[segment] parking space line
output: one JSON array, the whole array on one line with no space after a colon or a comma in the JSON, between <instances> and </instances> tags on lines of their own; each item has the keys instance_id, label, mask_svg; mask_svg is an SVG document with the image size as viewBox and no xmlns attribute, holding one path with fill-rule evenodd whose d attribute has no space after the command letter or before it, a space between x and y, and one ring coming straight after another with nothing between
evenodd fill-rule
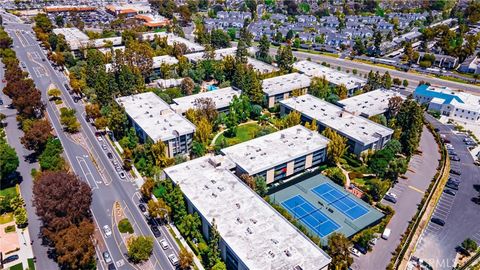
<instances>
[{"instance_id":1,"label":"parking space line","mask_svg":"<svg viewBox=\"0 0 480 270\"><path fill-rule=\"evenodd\" d=\"M409 185L408 187L413 190L416 191L421 194L423 194L425 193L421 190L413 186Z\"/></svg>"}]
</instances>

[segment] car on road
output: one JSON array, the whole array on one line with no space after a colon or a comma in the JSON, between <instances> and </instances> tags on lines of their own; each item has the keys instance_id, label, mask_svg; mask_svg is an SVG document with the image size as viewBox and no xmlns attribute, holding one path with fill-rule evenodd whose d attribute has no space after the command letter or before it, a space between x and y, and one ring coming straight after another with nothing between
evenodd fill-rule
<instances>
[{"instance_id":1,"label":"car on road","mask_svg":"<svg viewBox=\"0 0 480 270\"><path fill-rule=\"evenodd\" d=\"M102 253L104 259L106 264L108 265L109 264L113 262L111 257L108 251L106 251Z\"/></svg>"},{"instance_id":2,"label":"car on road","mask_svg":"<svg viewBox=\"0 0 480 270\"><path fill-rule=\"evenodd\" d=\"M162 248L162 249L167 250L169 248L168 241L167 243L166 239L161 239L159 242Z\"/></svg>"},{"instance_id":3,"label":"car on road","mask_svg":"<svg viewBox=\"0 0 480 270\"><path fill-rule=\"evenodd\" d=\"M445 188L444 193L448 194L452 196L455 196L456 194L456 192L450 189L446 189Z\"/></svg>"},{"instance_id":4,"label":"car on road","mask_svg":"<svg viewBox=\"0 0 480 270\"><path fill-rule=\"evenodd\" d=\"M2 262L4 264L6 264L14 261L20 258L19 257L19 256L15 254L5 258Z\"/></svg>"},{"instance_id":5,"label":"car on road","mask_svg":"<svg viewBox=\"0 0 480 270\"><path fill-rule=\"evenodd\" d=\"M168 258L171 263L173 266L177 266L179 263L179 261L175 254L171 254L167 256L169 257Z\"/></svg>"},{"instance_id":6,"label":"car on road","mask_svg":"<svg viewBox=\"0 0 480 270\"><path fill-rule=\"evenodd\" d=\"M360 251L359 251L355 248L354 247L350 247L349 250L350 253L355 256L358 257L361 255Z\"/></svg>"},{"instance_id":7,"label":"car on road","mask_svg":"<svg viewBox=\"0 0 480 270\"><path fill-rule=\"evenodd\" d=\"M97 140L100 142L104 141L103 140L103 138L101 136L97 136Z\"/></svg>"},{"instance_id":8,"label":"car on road","mask_svg":"<svg viewBox=\"0 0 480 270\"><path fill-rule=\"evenodd\" d=\"M143 204L139 204L138 206L139 208L143 213L147 211L147 209L145 205Z\"/></svg>"},{"instance_id":9,"label":"car on road","mask_svg":"<svg viewBox=\"0 0 480 270\"><path fill-rule=\"evenodd\" d=\"M102 147L103 150L107 150L107 145L105 144L103 144Z\"/></svg>"},{"instance_id":10,"label":"car on road","mask_svg":"<svg viewBox=\"0 0 480 270\"><path fill-rule=\"evenodd\" d=\"M120 171L122 172L119 172L119 176L121 179L125 179L126 177L126 175L124 171Z\"/></svg>"},{"instance_id":11,"label":"car on road","mask_svg":"<svg viewBox=\"0 0 480 270\"><path fill-rule=\"evenodd\" d=\"M112 164L115 166L118 166L118 162L116 160L112 160Z\"/></svg>"},{"instance_id":12,"label":"car on road","mask_svg":"<svg viewBox=\"0 0 480 270\"><path fill-rule=\"evenodd\" d=\"M454 169L450 169L450 173L458 175L461 175L461 171Z\"/></svg>"},{"instance_id":13,"label":"car on road","mask_svg":"<svg viewBox=\"0 0 480 270\"><path fill-rule=\"evenodd\" d=\"M431 222L438 225L443 226L445 225L445 221L439 218L434 217L434 218L431 219Z\"/></svg>"},{"instance_id":14,"label":"car on road","mask_svg":"<svg viewBox=\"0 0 480 270\"><path fill-rule=\"evenodd\" d=\"M104 225L103 228L104 233L107 237L112 235L112 232L109 226L108 225Z\"/></svg>"},{"instance_id":15,"label":"car on road","mask_svg":"<svg viewBox=\"0 0 480 270\"><path fill-rule=\"evenodd\" d=\"M110 263L108 266L108 270L116 270L115 264L114 263Z\"/></svg>"},{"instance_id":16,"label":"car on road","mask_svg":"<svg viewBox=\"0 0 480 270\"><path fill-rule=\"evenodd\" d=\"M152 231L155 237L159 237L161 236L161 232L160 231L156 225L152 225L151 228Z\"/></svg>"},{"instance_id":17,"label":"car on road","mask_svg":"<svg viewBox=\"0 0 480 270\"><path fill-rule=\"evenodd\" d=\"M119 166L115 166L115 170L118 172L119 172L123 169Z\"/></svg>"},{"instance_id":18,"label":"car on road","mask_svg":"<svg viewBox=\"0 0 480 270\"><path fill-rule=\"evenodd\" d=\"M113 159L113 155L110 151L109 153L108 151L107 156L109 159Z\"/></svg>"},{"instance_id":19,"label":"car on road","mask_svg":"<svg viewBox=\"0 0 480 270\"><path fill-rule=\"evenodd\" d=\"M448 151L449 150L453 150L454 148L452 144L448 143L445 144L445 145Z\"/></svg>"},{"instance_id":20,"label":"car on road","mask_svg":"<svg viewBox=\"0 0 480 270\"><path fill-rule=\"evenodd\" d=\"M4 103L2 99L0 99L0 105L3 105Z\"/></svg>"},{"instance_id":21,"label":"car on road","mask_svg":"<svg viewBox=\"0 0 480 270\"><path fill-rule=\"evenodd\" d=\"M455 161L460 161L461 160L458 156L454 155L456 156L450 156L450 160Z\"/></svg>"}]
</instances>

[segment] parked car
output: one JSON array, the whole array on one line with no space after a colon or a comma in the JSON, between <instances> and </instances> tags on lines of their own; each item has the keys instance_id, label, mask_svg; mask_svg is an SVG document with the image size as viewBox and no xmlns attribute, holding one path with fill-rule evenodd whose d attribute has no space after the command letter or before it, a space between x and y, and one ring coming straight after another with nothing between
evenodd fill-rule
<instances>
[{"instance_id":1,"label":"parked car","mask_svg":"<svg viewBox=\"0 0 480 270\"><path fill-rule=\"evenodd\" d=\"M112 263L112 257L111 259L110 255L108 251L106 251L102 253L104 259L106 264L108 264Z\"/></svg>"},{"instance_id":2,"label":"parked car","mask_svg":"<svg viewBox=\"0 0 480 270\"><path fill-rule=\"evenodd\" d=\"M391 196L385 195L384 198L385 200L391 202L395 204L397 201L397 199L396 198Z\"/></svg>"},{"instance_id":3,"label":"parked car","mask_svg":"<svg viewBox=\"0 0 480 270\"><path fill-rule=\"evenodd\" d=\"M350 248L349 249L350 253L355 256L359 257L361 255L360 250L359 252L356 248L352 247Z\"/></svg>"},{"instance_id":4,"label":"parked car","mask_svg":"<svg viewBox=\"0 0 480 270\"><path fill-rule=\"evenodd\" d=\"M19 256L15 254L5 258L2 262L4 264L6 264L14 261L20 258L19 257Z\"/></svg>"},{"instance_id":5,"label":"parked car","mask_svg":"<svg viewBox=\"0 0 480 270\"><path fill-rule=\"evenodd\" d=\"M107 145L105 144L103 144L102 147L103 150L107 150Z\"/></svg>"},{"instance_id":6,"label":"parked car","mask_svg":"<svg viewBox=\"0 0 480 270\"><path fill-rule=\"evenodd\" d=\"M453 177L450 177L448 180L448 182L452 182L458 185L459 184L461 183L461 180Z\"/></svg>"},{"instance_id":7,"label":"parked car","mask_svg":"<svg viewBox=\"0 0 480 270\"><path fill-rule=\"evenodd\" d=\"M146 212L147 210L145 205L144 204L140 204L138 205L139 209L143 212Z\"/></svg>"},{"instance_id":8,"label":"parked car","mask_svg":"<svg viewBox=\"0 0 480 270\"><path fill-rule=\"evenodd\" d=\"M100 142L104 141L103 140L103 138L101 136L97 136L97 140Z\"/></svg>"},{"instance_id":9,"label":"parked car","mask_svg":"<svg viewBox=\"0 0 480 270\"><path fill-rule=\"evenodd\" d=\"M438 225L443 226L445 225L445 221L439 218L434 217L434 218L431 219L431 222Z\"/></svg>"},{"instance_id":10,"label":"parked car","mask_svg":"<svg viewBox=\"0 0 480 270\"><path fill-rule=\"evenodd\" d=\"M2 99L0 99L0 105L3 105L4 103Z\"/></svg>"},{"instance_id":11,"label":"parked car","mask_svg":"<svg viewBox=\"0 0 480 270\"><path fill-rule=\"evenodd\" d=\"M108 270L116 270L115 264L114 263L110 263L108 266Z\"/></svg>"},{"instance_id":12,"label":"parked car","mask_svg":"<svg viewBox=\"0 0 480 270\"><path fill-rule=\"evenodd\" d=\"M458 175L461 175L461 171L454 169L450 169L450 173Z\"/></svg>"},{"instance_id":13,"label":"parked car","mask_svg":"<svg viewBox=\"0 0 480 270\"><path fill-rule=\"evenodd\" d=\"M161 239L159 242L162 248L163 249L165 250L169 248L168 241L167 243L166 239Z\"/></svg>"},{"instance_id":14,"label":"parked car","mask_svg":"<svg viewBox=\"0 0 480 270\"><path fill-rule=\"evenodd\" d=\"M455 196L456 194L456 192L450 189L446 189L445 188L444 193L448 194L452 196Z\"/></svg>"},{"instance_id":15,"label":"parked car","mask_svg":"<svg viewBox=\"0 0 480 270\"><path fill-rule=\"evenodd\" d=\"M109 153L108 151L107 156L109 159L113 159L113 155L110 151Z\"/></svg>"},{"instance_id":16,"label":"parked car","mask_svg":"<svg viewBox=\"0 0 480 270\"><path fill-rule=\"evenodd\" d=\"M458 190L459 189L458 184L453 183L451 182L447 182L446 187L450 188L454 190Z\"/></svg>"},{"instance_id":17,"label":"parked car","mask_svg":"<svg viewBox=\"0 0 480 270\"><path fill-rule=\"evenodd\" d=\"M157 237L157 238L161 236L161 232L160 231L156 225L152 225L151 228L152 231L155 237Z\"/></svg>"},{"instance_id":18,"label":"parked car","mask_svg":"<svg viewBox=\"0 0 480 270\"><path fill-rule=\"evenodd\" d=\"M120 173L119 171L119 176L121 179L125 179L126 177L126 176L125 172L121 171Z\"/></svg>"},{"instance_id":19,"label":"parked car","mask_svg":"<svg viewBox=\"0 0 480 270\"><path fill-rule=\"evenodd\" d=\"M376 237L374 238L372 238L369 242L370 245L372 246L376 245L378 238Z\"/></svg>"},{"instance_id":20,"label":"parked car","mask_svg":"<svg viewBox=\"0 0 480 270\"><path fill-rule=\"evenodd\" d=\"M386 227L381 237L386 240L388 240L389 237L391 233L391 229L387 228Z\"/></svg>"},{"instance_id":21,"label":"parked car","mask_svg":"<svg viewBox=\"0 0 480 270\"><path fill-rule=\"evenodd\" d=\"M104 234L108 237L112 235L112 232L109 226L108 225L104 225L103 228Z\"/></svg>"},{"instance_id":22,"label":"parked car","mask_svg":"<svg viewBox=\"0 0 480 270\"><path fill-rule=\"evenodd\" d=\"M175 254L171 254L167 256L169 257L168 258L172 265L177 266L179 263L179 261Z\"/></svg>"},{"instance_id":23,"label":"parked car","mask_svg":"<svg viewBox=\"0 0 480 270\"><path fill-rule=\"evenodd\" d=\"M450 160L455 161L460 161L461 160L458 156L454 155L455 156L450 156Z\"/></svg>"}]
</instances>

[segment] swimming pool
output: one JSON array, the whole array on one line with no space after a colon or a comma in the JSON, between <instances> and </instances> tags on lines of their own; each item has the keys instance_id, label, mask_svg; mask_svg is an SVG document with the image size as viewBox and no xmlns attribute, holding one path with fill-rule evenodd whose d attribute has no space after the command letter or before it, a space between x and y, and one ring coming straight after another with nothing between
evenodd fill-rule
<instances>
[{"instance_id":1,"label":"swimming pool","mask_svg":"<svg viewBox=\"0 0 480 270\"><path fill-rule=\"evenodd\" d=\"M210 91L216 90L219 88L217 86L213 85L209 85L208 87L207 85L207 90Z\"/></svg>"}]
</instances>

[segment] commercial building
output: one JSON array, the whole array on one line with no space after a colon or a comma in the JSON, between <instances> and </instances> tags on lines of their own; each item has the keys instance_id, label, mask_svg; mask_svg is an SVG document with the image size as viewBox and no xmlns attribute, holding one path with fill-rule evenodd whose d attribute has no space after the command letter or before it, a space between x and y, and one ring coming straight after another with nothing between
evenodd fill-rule
<instances>
[{"instance_id":1,"label":"commercial building","mask_svg":"<svg viewBox=\"0 0 480 270\"><path fill-rule=\"evenodd\" d=\"M174 57L168 55L164 55L162 56L156 56L152 58L153 64L152 62L152 67L153 73L158 74L156 75L160 74L160 69L162 65L174 65L178 63L178 60ZM106 69L107 72L111 71L113 66L111 63L109 63L105 65Z\"/></svg>"},{"instance_id":2,"label":"commercial building","mask_svg":"<svg viewBox=\"0 0 480 270\"><path fill-rule=\"evenodd\" d=\"M211 99L215 105L218 112L224 112L228 111L230 102L232 101L233 97L240 95L240 92L230 87L223 88L214 90L200 93L183 97L173 99L173 104L171 104L171 108L178 113L183 114L189 109L193 109L197 107L195 102L200 99Z\"/></svg>"},{"instance_id":3,"label":"commercial building","mask_svg":"<svg viewBox=\"0 0 480 270\"><path fill-rule=\"evenodd\" d=\"M122 44L122 38L120 37L105 38L97 39L91 39L83 32L77 28L71 27L73 28L56 28L52 30L54 34L59 35L63 35L71 51L77 56L79 55L80 49L87 48L102 48L108 45L115 46L114 49Z\"/></svg>"},{"instance_id":4,"label":"commercial building","mask_svg":"<svg viewBox=\"0 0 480 270\"><path fill-rule=\"evenodd\" d=\"M458 91L454 91L446 87L436 87L425 85L419 85L414 92L414 97L420 104L428 104L428 109L431 110L440 112L440 114L459 121L472 122L480 122L480 96Z\"/></svg>"},{"instance_id":5,"label":"commercial building","mask_svg":"<svg viewBox=\"0 0 480 270\"><path fill-rule=\"evenodd\" d=\"M326 155L326 148L329 140L315 131L310 130L301 125L292 127L276 132L248 141L229 147L223 149L220 151L236 164L235 170L237 175L247 174L251 176L263 176L266 180L267 184L286 178L310 168L314 167L325 161Z\"/></svg>"},{"instance_id":6,"label":"commercial building","mask_svg":"<svg viewBox=\"0 0 480 270\"><path fill-rule=\"evenodd\" d=\"M167 155L170 157L183 154L188 154L192 144L193 134L195 131L195 126L182 116L174 112L165 102L152 92L146 92L144 93L117 98L116 102L124 108L132 125L143 142L150 138L154 142L163 141L167 147Z\"/></svg>"},{"instance_id":7,"label":"commercial building","mask_svg":"<svg viewBox=\"0 0 480 270\"><path fill-rule=\"evenodd\" d=\"M356 115L358 115L369 118L369 117L385 113L388 110L389 100L394 97L399 97L403 99L406 97L395 91L386 89L378 89L368 92L362 94L338 101L337 104L341 107L346 111Z\"/></svg>"},{"instance_id":8,"label":"commercial building","mask_svg":"<svg viewBox=\"0 0 480 270\"><path fill-rule=\"evenodd\" d=\"M52 13L71 12L89 12L97 10L97 8L92 6L79 6L63 5L59 5L57 6L48 6L43 8L43 11L46 13Z\"/></svg>"},{"instance_id":9,"label":"commercial building","mask_svg":"<svg viewBox=\"0 0 480 270\"><path fill-rule=\"evenodd\" d=\"M347 143L350 151L357 155L369 149L376 150L382 149L391 138L393 130L362 117L352 114L337 106L308 94L302 96L289 98L280 102L280 106L281 114L287 114L293 111L299 111L302 115L302 121L306 122L310 122L315 118L319 127L319 131L330 128L347 139Z\"/></svg>"},{"instance_id":10,"label":"commercial building","mask_svg":"<svg viewBox=\"0 0 480 270\"><path fill-rule=\"evenodd\" d=\"M143 24L147 27L151 29L156 29L164 27L170 24L170 20L160 15L146 14L138 14L134 17L138 20L143 21Z\"/></svg>"},{"instance_id":11,"label":"commercial building","mask_svg":"<svg viewBox=\"0 0 480 270\"><path fill-rule=\"evenodd\" d=\"M267 105L270 109L272 107L280 101L289 98L294 90L300 90L302 94L306 93L307 88L309 87L311 82L311 78L303 74L297 73L292 73L284 75L266 79L262 81L262 89L266 96Z\"/></svg>"},{"instance_id":12,"label":"commercial building","mask_svg":"<svg viewBox=\"0 0 480 270\"><path fill-rule=\"evenodd\" d=\"M150 13L152 12L151 8L148 4L144 4L140 3L141 4L124 4L118 5L114 4L108 5L105 8L106 11L111 14L115 16L121 16L132 17L136 15L137 14L145 14Z\"/></svg>"},{"instance_id":13,"label":"commercial building","mask_svg":"<svg viewBox=\"0 0 480 270\"><path fill-rule=\"evenodd\" d=\"M141 35L141 39L144 41L152 41L156 38L158 37L163 38L167 38L167 44L171 46L172 46L176 43L183 44L187 47L187 52L200 52L204 50L205 48L201 45L184 38L175 35L171 33L160 32L158 33L152 32L148 32Z\"/></svg>"},{"instance_id":14,"label":"commercial building","mask_svg":"<svg viewBox=\"0 0 480 270\"><path fill-rule=\"evenodd\" d=\"M317 77L321 78L324 77L330 84L334 86L345 85L348 91L348 96L352 96L355 91L359 90L366 84L366 80L356 76L345 73L339 71L316 63L309 61L303 60L305 61L300 61L293 64L293 67L298 70L302 73L310 77Z\"/></svg>"},{"instance_id":15,"label":"commercial building","mask_svg":"<svg viewBox=\"0 0 480 270\"><path fill-rule=\"evenodd\" d=\"M244 270L248 269L263 270L281 269L308 270L322 270L327 269L331 259L328 255L290 223L229 170L234 166L226 158L219 156L210 157L206 156L164 169L165 175L181 188L187 204L189 213L196 213L201 217L203 234L208 240L211 225L214 221L220 236L220 241L219 245L221 258L225 261L227 269Z\"/></svg>"}]
</instances>

